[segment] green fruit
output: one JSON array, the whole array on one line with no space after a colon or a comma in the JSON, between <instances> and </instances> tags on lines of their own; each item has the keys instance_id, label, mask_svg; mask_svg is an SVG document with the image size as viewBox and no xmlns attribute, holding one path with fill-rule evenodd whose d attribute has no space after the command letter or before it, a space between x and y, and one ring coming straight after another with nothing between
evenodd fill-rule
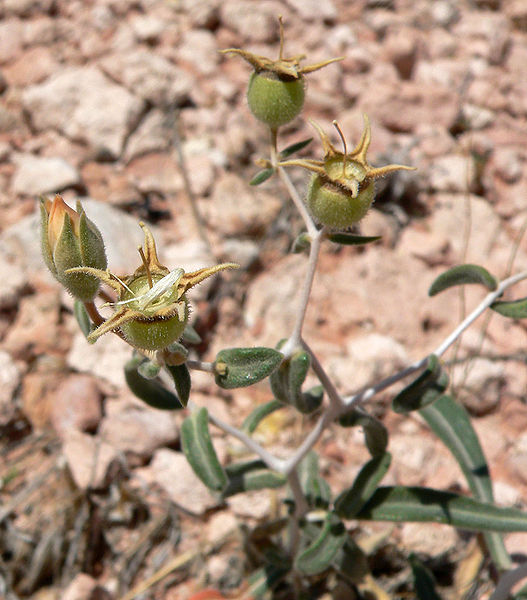
<instances>
[{"instance_id":1,"label":"green fruit","mask_svg":"<svg viewBox=\"0 0 527 600\"><path fill-rule=\"evenodd\" d=\"M129 308L142 314L119 326L121 331L128 342L135 347L147 350L159 350L163 349L180 338L188 321L188 302L184 296L181 300L184 304L184 318L175 310L168 316L160 316L160 309L175 305L177 289L171 289L150 304L148 308L139 310L133 301L128 304ZM128 284L129 290L123 296L124 301L139 298L150 289L147 277L143 276L136 279ZM161 279L161 275L152 276L153 284Z\"/></svg>"},{"instance_id":2,"label":"green fruit","mask_svg":"<svg viewBox=\"0 0 527 600\"><path fill-rule=\"evenodd\" d=\"M315 220L321 224L336 229L348 228L362 219L369 209L374 199L374 182L372 181L359 191L356 197L348 190L320 176L315 174L311 179L308 189L306 203L309 211Z\"/></svg>"},{"instance_id":3,"label":"green fruit","mask_svg":"<svg viewBox=\"0 0 527 600\"><path fill-rule=\"evenodd\" d=\"M255 117L274 129L291 121L301 112L304 102L305 93L303 77L286 79L271 71L252 72L249 84L247 96L249 106Z\"/></svg>"}]
</instances>

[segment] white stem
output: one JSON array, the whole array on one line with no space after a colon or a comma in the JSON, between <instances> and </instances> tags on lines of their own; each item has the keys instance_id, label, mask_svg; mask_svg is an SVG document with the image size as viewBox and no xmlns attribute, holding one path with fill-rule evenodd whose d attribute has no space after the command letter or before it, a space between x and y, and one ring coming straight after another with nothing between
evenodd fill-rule
<instances>
[{"instance_id":1,"label":"white stem","mask_svg":"<svg viewBox=\"0 0 527 600\"><path fill-rule=\"evenodd\" d=\"M295 349L301 345L302 335L302 330L316 270L322 241L325 235L325 230L324 228L315 232L311 240L310 251L308 262L307 269L301 291L301 297L296 315L296 319L293 331L286 343L281 350L285 357L289 357Z\"/></svg>"},{"instance_id":2,"label":"white stem","mask_svg":"<svg viewBox=\"0 0 527 600\"><path fill-rule=\"evenodd\" d=\"M502 281L498 286L496 290L488 294L483 300L454 330L432 353L438 357L442 356L446 351L473 322L492 304L501 296L506 289L519 282L527 278L527 271L523 271ZM399 372L394 374L375 385L365 389L343 400L348 407L359 402L363 403L390 386L408 376L425 367L428 360L428 356Z\"/></svg>"},{"instance_id":3,"label":"white stem","mask_svg":"<svg viewBox=\"0 0 527 600\"><path fill-rule=\"evenodd\" d=\"M524 563L515 569L508 571L502 575L494 592L488 600L506 600L510 597L510 593L514 585L527 576L527 563Z\"/></svg>"},{"instance_id":4,"label":"white stem","mask_svg":"<svg viewBox=\"0 0 527 600\"><path fill-rule=\"evenodd\" d=\"M210 362L195 360L186 360L186 364L190 369L202 371L212 373L214 372L214 363Z\"/></svg>"},{"instance_id":5,"label":"white stem","mask_svg":"<svg viewBox=\"0 0 527 600\"><path fill-rule=\"evenodd\" d=\"M223 431L231 435L243 443L248 448L260 457L266 464L269 468L278 472L282 473L284 461L274 456L270 453L253 439L240 430L217 417L209 411L208 416L210 422ZM201 407L191 400L190 400L187 406L193 413Z\"/></svg>"},{"instance_id":6,"label":"white stem","mask_svg":"<svg viewBox=\"0 0 527 600\"><path fill-rule=\"evenodd\" d=\"M302 338L301 342L306 351L310 354L312 367L319 380L326 391L330 400L330 404L336 407L343 407L343 400L334 384L324 369L318 358L306 342Z\"/></svg>"},{"instance_id":7,"label":"white stem","mask_svg":"<svg viewBox=\"0 0 527 600\"><path fill-rule=\"evenodd\" d=\"M318 231L305 205L292 182L287 172L283 167L276 166L278 174L286 188L292 200L304 221L308 233L311 238L314 238Z\"/></svg>"}]
</instances>

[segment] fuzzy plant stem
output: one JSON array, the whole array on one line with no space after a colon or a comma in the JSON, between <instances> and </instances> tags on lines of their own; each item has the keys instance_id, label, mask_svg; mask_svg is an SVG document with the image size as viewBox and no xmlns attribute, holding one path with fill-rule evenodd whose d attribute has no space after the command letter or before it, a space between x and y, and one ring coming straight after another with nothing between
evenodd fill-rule
<instances>
[{"instance_id":1,"label":"fuzzy plant stem","mask_svg":"<svg viewBox=\"0 0 527 600\"><path fill-rule=\"evenodd\" d=\"M297 470L293 469L287 476L289 486L292 493L295 505L294 514L294 518L291 519L289 533L289 554L292 558L296 555L300 540L300 529L299 522L309 510L309 508L302 489Z\"/></svg>"},{"instance_id":2,"label":"fuzzy plant stem","mask_svg":"<svg viewBox=\"0 0 527 600\"><path fill-rule=\"evenodd\" d=\"M302 287L300 300L296 315L296 319L293 331L281 350L285 357L289 357L302 343L302 330L309 301L314 278L316 271L322 241L325 236L325 229L323 228L314 234L311 241L310 250L307 269Z\"/></svg>"},{"instance_id":3,"label":"fuzzy plant stem","mask_svg":"<svg viewBox=\"0 0 527 600\"><path fill-rule=\"evenodd\" d=\"M518 567L507 572L502 575L494 592L490 597L489 600L506 600L511 597L511 591L515 584L527 577L527 563L523 563Z\"/></svg>"},{"instance_id":4,"label":"fuzzy plant stem","mask_svg":"<svg viewBox=\"0 0 527 600\"><path fill-rule=\"evenodd\" d=\"M303 219L307 229L308 234L312 239L317 235L318 231L305 205L292 182L286 170L282 167L278 165L277 170L278 174L282 182L286 188L295 206Z\"/></svg>"}]
</instances>

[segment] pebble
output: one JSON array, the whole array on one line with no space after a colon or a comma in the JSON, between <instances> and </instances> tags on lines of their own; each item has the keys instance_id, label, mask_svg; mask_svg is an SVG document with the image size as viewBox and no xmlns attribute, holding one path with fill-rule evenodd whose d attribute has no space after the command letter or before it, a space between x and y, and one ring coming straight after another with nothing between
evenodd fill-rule
<instances>
[{"instance_id":1,"label":"pebble","mask_svg":"<svg viewBox=\"0 0 527 600\"><path fill-rule=\"evenodd\" d=\"M12 189L17 194L34 196L47 193L56 193L70 187L74 187L80 184L80 176L77 170L65 160L61 158L46 157L42 157L29 154L17 154L13 159L17 167L12 183Z\"/></svg>"}]
</instances>

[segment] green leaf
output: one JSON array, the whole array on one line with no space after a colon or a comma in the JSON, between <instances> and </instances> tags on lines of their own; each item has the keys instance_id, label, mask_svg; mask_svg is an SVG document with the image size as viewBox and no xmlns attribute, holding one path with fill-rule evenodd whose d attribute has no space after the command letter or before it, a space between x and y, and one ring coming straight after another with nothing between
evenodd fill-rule
<instances>
[{"instance_id":1,"label":"green leaf","mask_svg":"<svg viewBox=\"0 0 527 600\"><path fill-rule=\"evenodd\" d=\"M495 290L498 284L496 279L484 268L480 266L472 264L464 264L453 267L440 275L436 278L430 287L428 292L429 296L433 296L453 286L468 284L479 284L484 286L491 291Z\"/></svg>"},{"instance_id":2,"label":"green leaf","mask_svg":"<svg viewBox=\"0 0 527 600\"><path fill-rule=\"evenodd\" d=\"M282 354L274 349L263 347L256 347L252 348L236 348L223 350L218 353L214 364L215 380L217 385L225 389L231 389L249 386L269 376L280 364L283 358Z\"/></svg>"},{"instance_id":3,"label":"green leaf","mask_svg":"<svg viewBox=\"0 0 527 600\"><path fill-rule=\"evenodd\" d=\"M200 344L202 341L202 339L192 325L187 323L181 337L182 341L192 344Z\"/></svg>"},{"instance_id":4,"label":"green leaf","mask_svg":"<svg viewBox=\"0 0 527 600\"><path fill-rule=\"evenodd\" d=\"M254 186L259 185L264 182L272 176L276 171L272 168L267 168L260 171L250 180L249 185Z\"/></svg>"},{"instance_id":5,"label":"green leaf","mask_svg":"<svg viewBox=\"0 0 527 600\"><path fill-rule=\"evenodd\" d=\"M527 513L513 508L504 508L452 493L426 488L397 486L395 487L379 487L367 503L355 517L360 520L369 520L403 522L433 522L450 525L464 529L476 531L491 531L514 532L527 531Z\"/></svg>"},{"instance_id":6,"label":"green leaf","mask_svg":"<svg viewBox=\"0 0 527 600\"><path fill-rule=\"evenodd\" d=\"M281 568L271 564L267 564L267 565L253 572L248 579L249 583L249 588L246 590L247 598L257 600L266 600L271 598L272 591L289 572L289 567L285 568Z\"/></svg>"},{"instance_id":7,"label":"green leaf","mask_svg":"<svg viewBox=\"0 0 527 600\"><path fill-rule=\"evenodd\" d=\"M142 377L138 371L138 367L145 359L142 357L135 357L126 363L124 370L126 383L134 395L152 407L163 410L178 410L183 407L177 396L165 388L156 380L146 379Z\"/></svg>"},{"instance_id":8,"label":"green leaf","mask_svg":"<svg viewBox=\"0 0 527 600\"><path fill-rule=\"evenodd\" d=\"M279 160L283 160L289 157L293 154L298 152L308 146L312 142L313 138L311 138L295 143L287 147L279 153Z\"/></svg>"},{"instance_id":9,"label":"green leaf","mask_svg":"<svg viewBox=\"0 0 527 600\"><path fill-rule=\"evenodd\" d=\"M342 492L337 498L335 502L335 511L339 517L346 519L353 519L370 498L377 488L380 482L388 470L391 463L391 455L387 452L374 457L363 466L350 488Z\"/></svg>"},{"instance_id":10,"label":"green leaf","mask_svg":"<svg viewBox=\"0 0 527 600\"><path fill-rule=\"evenodd\" d=\"M311 449L299 465L298 474L302 490L309 506L313 508L327 508L331 500L331 490L329 485L320 474L318 456L316 452Z\"/></svg>"},{"instance_id":11,"label":"green leaf","mask_svg":"<svg viewBox=\"0 0 527 600\"><path fill-rule=\"evenodd\" d=\"M85 337L89 335L92 329L92 324L89 316L83 302L79 300L75 300L73 313L81 330Z\"/></svg>"},{"instance_id":12,"label":"green leaf","mask_svg":"<svg viewBox=\"0 0 527 600\"><path fill-rule=\"evenodd\" d=\"M352 234L339 233L336 233L328 235L328 239L334 243L345 245L363 245L374 242L380 240L382 236L364 236Z\"/></svg>"},{"instance_id":13,"label":"green leaf","mask_svg":"<svg viewBox=\"0 0 527 600\"><path fill-rule=\"evenodd\" d=\"M414 580L414 585L418 600L441 600L440 596L437 593L435 587L435 581L433 576L429 569L412 553L409 557L409 561L411 566Z\"/></svg>"},{"instance_id":14,"label":"green leaf","mask_svg":"<svg viewBox=\"0 0 527 600\"><path fill-rule=\"evenodd\" d=\"M143 378L148 379L153 379L158 376L161 369L161 365L155 363L149 360L144 360L138 367L138 372Z\"/></svg>"},{"instance_id":15,"label":"green leaf","mask_svg":"<svg viewBox=\"0 0 527 600\"><path fill-rule=\"evenodd\" d=\"M414 410L420 409L432 403L441 396L448 386L449 382L448 375L442 370L441 365L438 359L435 355L430 355L427 366L421 375L415 380L401 391L392 401L392 408L394 412L404 414Z\"/></svg>"},{"instance_id":16,"label":"green leaf","mask_svg":"<svg viewBox=\"0 0 527 600\"><path fill-rule=\"evenodd\" d=\"M291 251L296 254L299 254L305 252L309 252L311 244L311 236L306 232L302 232L297 236L292 245Z\"/></svg>"},{"instance_id":17,"label":"green leaf","mask_svg":"<svg viewBox=\"0 0 527 600\"><path fill-rule=\"evenodd\" d=\"M420 410L420 413L430 427L452 453L462 470L469 486L476 499L490 503L494 501L491 480L487 463L478 438L465 408L450 396L444 395L430 405ZM505 569L510 567L510 559L500 535L496 533L486 533L485 537L492 557L498 568Z\"/></svg>"},{"instance_id":18,"label":"green leaf","mask_svg":"<svg viewBox=\"0 0 527 600\"><path fill-rule=\"evenodd\" d=\"M304 349L299 349L294 352L292 356L282 361L278 369L276 369L270 378L271 389L276 399L284 403L291 405L304 414L308 414L319 408L323 398L323 390L317 386L308 392L303 393L301 388L306 378L311 362L310 356Z\"/></svg>"},{"instance_id":19,"label":"green leaf","mask_svg":"<svg viewBox=\"0 0 527 600\"><path fill-rule=\"evenodd\" d=\"M354 584L358 585L363 582L365 577L370 573L367 556L353 540L349 535L343 546L336 555L332 563L333 568L344 578Z\"/></svg>"},{"instance_id":20,"label":"green leaf","mask_svg":"<svg viewBox=\"0 0 527 600\"><path fill-rule=\"evenodd\" d=\"M345 427L362 426L364 433L366 446L373 457L384 453L388 444L388 433L386 428L379 420L365 412L360 411L355 408L353 408L338 419L338 421L341 426Z\"/></svg>"},{"instance_id":21,"label":"green leaf","mask_svg":"<svg viewBox=\"0 0 527 600\"><path fill-rule=\"evenodd\" d=\"M287 484L287 479L285 476L268 469L263 461L259 460L252 460L239 463L235 463L227 466L225 470L228 477L228 484L223 493L224 498L240 493L267 488L277 488Z\"/></svg>"},{"instance_id":22,"label":"green leaf","mask_svg":"<svg viewBox=\"0 0 527 600\"><path fill-rule=\"evenodd\" d=\"M183 406L186 407L189 399L191 387L191 379L189 370L186 364L185 363L175 366L167 365L167 369L173 379L179 399Z\"/></svg>"},{"instance_id":23,"label":"green leaf","mask_svg":"<svg viewBox=\"0 0 527 600\"><path fill-rule=\"evenodd\" d=\"M295 568L305 575L315 575L321 573L330 567L337 554L344 544L348 535L344 526L334 513L328 513L325 520L319 535L305 550L298 554L295 560Z\"/></svg>"},{"instance_id":24,"label":"green leaf","mask_svg":"<svg viewBox=\"0 0 527 600\"><path fill-rule=\"evenodd\" d=\"M527 318L527 297L512 301L498 301L490 305L490 308L503 316L515 319L520 319Z\"/></svg>"},{"instance_id":25,"label":"green leaf","mask_svg":"<svg viewBox=\"0 0 527 600\"><path fill-rule=\"evenodd\" d=\"M202 482L209 488L215 491L222 491L228 483L226 474L219 461L212 443L208 426L208 412L206 408L202 407L185 419L181 427L181 443L184 454L195 473Z\"/></svg>"},{"instance_id":26,"label":"green leaf","mask_svg":"<svg viewBox=\"0 0 527 600\"><path fill-rule=\"evenodd\" d=\"M255 408L244 421L242 425L242 430L250 434L254 432L262 420L272 413L279 409L283 408L283 404L276 400L272 400Z\"/></svg>"}]
</instances>

